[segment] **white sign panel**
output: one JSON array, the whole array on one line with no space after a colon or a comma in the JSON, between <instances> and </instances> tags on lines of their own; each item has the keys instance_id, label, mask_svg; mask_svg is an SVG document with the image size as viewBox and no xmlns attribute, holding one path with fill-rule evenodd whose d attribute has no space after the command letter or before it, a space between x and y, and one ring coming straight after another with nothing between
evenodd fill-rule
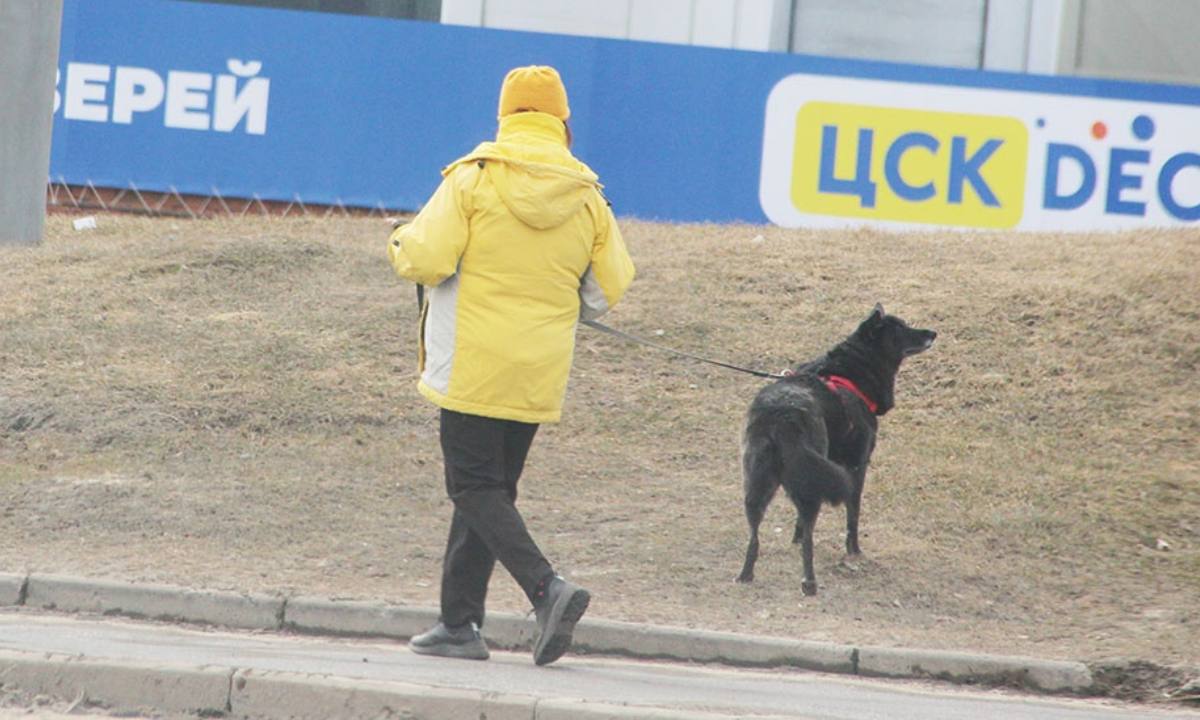
<instances>
[{"instance_id":1,"label":"white sign panel","mask_svg":"<svg viewBox=\"0 0 1200 720\"><path fill-rule=\"evenodd\" d=\"M762 208L771 221L781 226L840 227L868 224L900 228L934 226L989 229L1048 230L1113 230L1149 226L1200 226L1200 106L1007 90L798 74L785 77L771 91L767 104L759 194Z\"/></svg>"}]
</instances>

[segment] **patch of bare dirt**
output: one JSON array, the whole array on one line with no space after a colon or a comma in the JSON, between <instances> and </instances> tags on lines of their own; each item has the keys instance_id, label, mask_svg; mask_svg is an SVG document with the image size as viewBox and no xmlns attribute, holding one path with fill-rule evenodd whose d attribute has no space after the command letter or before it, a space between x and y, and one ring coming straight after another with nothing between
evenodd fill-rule
<instances>
[{"instance_id":1,"label":"patch of bare dirt","mask_svg":"<svg viewBox=\"0 0 1200 720\"><path fill-rule=\"evenodd\" d=\"M1096 694L1129 701L1169 703L1177 703L1181 706L1200 706L1200 678L1190 678L1184 669L1176 667L1168 667L1141 660L1124 660L1120 661L1093 663L1091 667L1095 684Z\"/></svg>"}]
</instances>

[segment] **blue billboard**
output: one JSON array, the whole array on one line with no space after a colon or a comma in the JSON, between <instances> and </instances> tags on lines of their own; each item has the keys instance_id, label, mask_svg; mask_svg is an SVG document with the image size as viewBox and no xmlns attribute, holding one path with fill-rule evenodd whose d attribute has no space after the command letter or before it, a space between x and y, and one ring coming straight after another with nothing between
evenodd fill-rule
<instances>
[{"instance_id":1,"label":"blue billboard","mask_svg":"<svg viewBox=\"0 0 1200 720\"><path fill-rule=\"evenodd\" d=\"M652 219L798 224L821 213L825 184L803 192L793 188L822 168L797 165L805 156L794 124L800 103L821 102L796 89L774 97L784 116L769 118L768 100L782 82L805 75L898 84L882 107L816 119L814 141L838 136L820 128L841 121L843 143L889 108L922 103L920 87L1020 93L1023 104L1048 96L1113 98L1173 108L1149 113L1158 120L1159 139L1171 138L1169 184L1148 207L1182 208L1175 221L1200 208L1200 148L1171 128L1192 122L1170 112L1200 110L1200 88L1041 77L463 27L408 21L166 0L65 0L50 177L66 183L392 209L418 209L440 181L439 169L494 134L499 86L508 68L545 63L559 68L570 95L575 153L597 171L618 214ZM899 178L899 189L930 186L921 158L955 142L952 127L938 144L906 142L891 168L866 166L857 186ZM1006 194L996 187L991 158L964 144L957 157L939 160L969 179L966 192L990 192L995 198L1022 197L1018 221L1029 212L1024 184ZM1140 189L1123 178L1140 173L1161 185L1162 168L1149 161L1145 169L1127 162L1118 172L1119 208L1135 206ZM909 212L902 194L881 222L916 217L918 225L965 214ZM853 164L853 146L830 146L812 155L828 159L828 177L848 173L830 157ZM1047 121L1035 108L1018 119L1032 134L1030 154L1045 149L1037 134ZM1067 119L1061 112L1048 120L1057 146L1072 138ZM1020 166L1032 188L1045 161L1032 156ZM1055 196L1074 197L1069 164L1062 164L1061 186ZM887 126L897 139L927 131L903 126L902 118ZM851 207L842 214L858 224L874 219L862 207ZM840 105L879 105L844 93L834 93ZM1083 139L1080 152L1096 158L1109 157ZM1116 129L1130 123L1117 115L1100 118ZM1007 137L962 141L1004 144ZM971 103L949 102L955 113ZM1126 143L1115 133L1106 142Z\"/></svg>"}]
</instances>

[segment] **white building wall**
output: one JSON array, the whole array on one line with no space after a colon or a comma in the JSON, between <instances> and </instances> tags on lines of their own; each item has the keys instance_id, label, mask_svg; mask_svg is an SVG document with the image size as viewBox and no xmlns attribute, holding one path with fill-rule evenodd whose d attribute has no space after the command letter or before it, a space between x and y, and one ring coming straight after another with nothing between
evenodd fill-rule
<instances>
[{"instance_id":1,"label":"white building wall","mask_svg":"<svg viewBox=\"0 0 1200 720\"><path fill-rule=\"evenodd\" d=\"M786 24L790 8L790 0L611 0L604 2L589 0L442 0L442 22L449 24L674 43L738 49L785 51L787 46Z\"/></svg>"},{"instance_id":2,"label":"white building wall","mask_svg":"<svg viewBox=\"0 0 1200 720\"><path fill-rule=\"evenodd\" d=\"M692 0L691 17L691 35L690 44L724 48L734 47L738 24L739 5L747 4L731 0Z\"/></svg>"},{"instance_id":3,"label":"white building wall","mask_svg":"<svg viewBox=\"0 0 1200 720\"><path fill-rule=\"evenodd\" d=\"M1151 2L1130 2L1126 0L1086 0L1078 29L1078 42L1069 71L1075 74L1102 77L1122 77L1132 79L1200 84L1200 41L1196 38L1200 29L1200 3L1195 0L1155 0Z\"/></svg>"},{"instance_id":4,"label":"white building wall","mask_svg":"<svg viewBox=\"0 0 1200 720\"><path fill-rule=\"evenodd\" d=\"M1027 45L1027 57L1025 71L1042 74L1069 74L1073 68L1080 21L1081 0L1032 0Z\"/></svg>"},{"instance_id":5,"label":"white building wall","mask_svg":"<svg viewBox=\"0 0 1200 720\"><path fill-rule=\"evenodd\" d=\"M479 27L484 26L483 19L483 0L443 0L441 7L441 22L445 24L462 25Z\"/></svg>"},{"instance_id":6,"label":"white building wall","mask_svg":"<svg viewBox=\"0 0 1200 720\"><path fill-rule=\"evenodd\" d=\"M990 70L1017 72L1025 72L1027 68L1028 43L1032 9L1032 0L1009 0L1005 2L988 2L985 21L983 68Z\"/></svg>"},{"instance_id":7,"label":"white building wall","mask_svg":"<svg viewBox=\"0 0 1200 720\"><path fill-rule=\"evenodd\" d=\"M803 52L818 55L1045 74L1063 74L1200 84L1200 43L1193 38L1200 25L1200 0L1159 0L1138 3L1121 0L442 0L442 23L754 50Z\"/></svg>"},{"instance_id":8,"label":"white building wall","mask_svg":"<svg viewBox=\"0 0 1200 720\"><path fill-rule=\"evenodd\" d=\"M629 11L630 16L629 31L624 37L631 39L683 44L690 44L692 31L692 0L662 0L658 2L635 2L630 4Z\"/></svg>"},{"instance_id":9,"label":"white building wall","mask_svg":"<svg viewBox=\"0 0 1200 720\"><path fill-rule=\"evenodd\" d=\"M627 36L629 25L629 7L627 2L588 2L581 0L568 0L557 2L538 2L534 0L485 0L481 3L483 20L486 27L519 30L535 30L543 32L619 38Z\"/></svg>"},{"instance_id":10,"label":"white building wall","mask_svg":"<svg viewBox=\"0 0 1200 720\"><path fill-rule=\"evenodd\" d=\"M978 69L982 52L985 0L892 0L888 3L877 0L796 0L795 5L792 51L819 55L900 62L910 62Z\"/></svg>"}]
</instances>

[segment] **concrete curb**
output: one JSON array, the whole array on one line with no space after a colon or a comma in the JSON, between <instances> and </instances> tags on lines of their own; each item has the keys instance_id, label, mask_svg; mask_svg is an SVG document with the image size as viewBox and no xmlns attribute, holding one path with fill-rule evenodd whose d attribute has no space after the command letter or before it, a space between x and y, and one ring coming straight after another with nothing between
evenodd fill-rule
<instances>
[{"instance_id":1,"label":"concrete curb","mask_svg":"<svg viewBox=\"0 0 1200 720\"><path fill-rule=\"evenodd\" d=\"M143 585L60 576L35 574L28 577L24 602L26 606L75 612L91 612L132 617L209 624L245 629L278 629L282 622L285 599L270 596L200 590L158 585Z\"/></svg>"},{"instance_id":2,"label":"concrete curb","mask_svg":"<svg viewBox=\"0 0 1200 720\"><path fill-rule=\"evenodd\" d=\"M606 705L581 701L559 700L543 700L538 702L533 720L747 720L748 716L755 720L795 720L796 716L758 715L749 716L743 715L733 716L702 711L653 708L633 706Z\"/></svg>"},{"instance_id":3,"label":"concrete curb","mask_svg":"<svg viewBox=\"0 0 1200 720\"><path fill-rule=\"evenodd\" d=\"M4 573L0 573L0 606L7 605L20 605L24 603L24 599L27 577L23 575Z\"/></svg>"},{"instance_id":4,"label":"concrete curb","mask_svg":"<svg viewBox=\"0 0 1200 720\"><path fill-rule=\"evenodd\" d=\"M1084 663L932 650L856 646L590 619L586 618L576 629L574 652L652 659L759 667L791 667L819 671L879 677L937 679L959 683L1015 686L1048 693L1087 694L1095 688L1092 673ZM257 629L284 629L311 634L405 639L428 628L438 617L435 609L397 606L379 602L343 601L307 596L289 598L193 590L171 586L143 585L51 575L0 575L0 604L23 605L38 608L89 612ZM530 648L536 626L529 616L498 613L489 615L485 635L491 647L514 650Z\"/></svg>"},{"instance_id":5,"label":"concrete curb","mask_svg":"<svg viewBox=\"0 0 1200 720\"><path fill-rule=\"evenodd\" d=\"M338 601L314 597L302 596L288 599L284 613L283 628L309 634L349 636L380 637L406 639L427 629L437 622L438 611L433 609L411 608L376 602L352 601Z\"/></svg>"},{"instance_id":6,"label":"concrete curb","mask_svg":"<svg viewBox=\"0 0 1200 720\"><path fill-rule=\"evenodd\" d=\"M58 655L46 655L0 650L0 688L17 688L26 693L46 695L69 701L82 697L109 707L130 710L147 708L161 712L184 713L210 717L223 715L228 708L232 670L215 668L191 668L162 665L150 666L111 660L98 660Z\"/></svg>"},{"instance_id":7,"label":"concrete curb","mask_svg":"<svg viewBox=\"0 0 1200 720\"><path fill-rule=\"evenodd\" d=\"M577 627L575 646L583 652L644 658L718 663L756 667L791 667L825 672L855 673L855 651L853 647L828 643L660 626L654 626L603 620L585 621Z\"/></svg>"},{"instance_id":8,"label":"concrete curb","mask_svg":"<svg viewBox=\"0 0 1200 720\"><path fill-rule=\"evenodd\" d=\"M234 717L259 718L283 717L292 720L326 720L332 717L389 717L401 709L403 717L454 720L465 718L486 718L490 720L733 720L729 715L651 707L615 705L569 700L545 700L525 695L430 687L411 684L323 677L292 673L238 671L234 676L230 698L230 715Z\"/></svg>"},{"instance_id":9,"label":"concrete curb","mask_svg":"<svg viewBox=\"0 0 1200 720\"><path fill-rule=\"evenodd\" d=\"M326 720L330 718L366 718L389 717L401 710L401 717L430 718L487 718L491 720L530 720L535 717L536 699L528 696L493 694L476 691L429 687L411 684L312 676L294 673L249 671L239 670L234 676L230 697L230 715L234 717L261 718L283 717L292 720Z\"/></svg>"},{"instance_id":10,"label":"concrete curb","mask_svg":"<svg viewBox=\"0 0 1200 720\"><path fill-rule=\"evenodd\" d=\"M588 619L579 625L575 634L573 652L695 662L709 662L761 667L790 667L829 672L854 673L854 649L848 646L779 638L763 637ZM437 619L437 610L386 605L382 603L339 601L310 597L288 599L283 626L289 629L310 634L383 637L406 639L429 628ZM507 650L527 650L532 646L537 624L529 617L507 613L492 613L487 617L486 638L490 647Z\"/></svg>"},{"instance_id":11,"label":"concrete curb","mask_svg":"<svg viewBox=\"0 0 1200 720\"><path fill-rule=\"evenodd\" d=\"M570 700L541 700L532 696L434 687L398 682L385 682L290 673L136 663L0 650L0 688L53 697L65 701L83 699L117 712L169 712L196 716L304 720L323 720L340 717L400 717L433 720L460 720L464 718L487 718L491 720L734 720L730 715L649 707L613 705Z\"/></svg>"},{"instance_id":12,"label":"concrete curb","mask_svg":"<svg viewBox=\"0 0 1200 720\"><path fill-rule=\"evenodd\" d=\"M1083 693L1093 685L1093 678L1087 666L1081 663L1050 661L1021 657L988 655L941 651L864 647L858 650L858 674L868 676L902 678L920 677L1034 688L1050 693Z\"/></svg>"}]
</instances>

